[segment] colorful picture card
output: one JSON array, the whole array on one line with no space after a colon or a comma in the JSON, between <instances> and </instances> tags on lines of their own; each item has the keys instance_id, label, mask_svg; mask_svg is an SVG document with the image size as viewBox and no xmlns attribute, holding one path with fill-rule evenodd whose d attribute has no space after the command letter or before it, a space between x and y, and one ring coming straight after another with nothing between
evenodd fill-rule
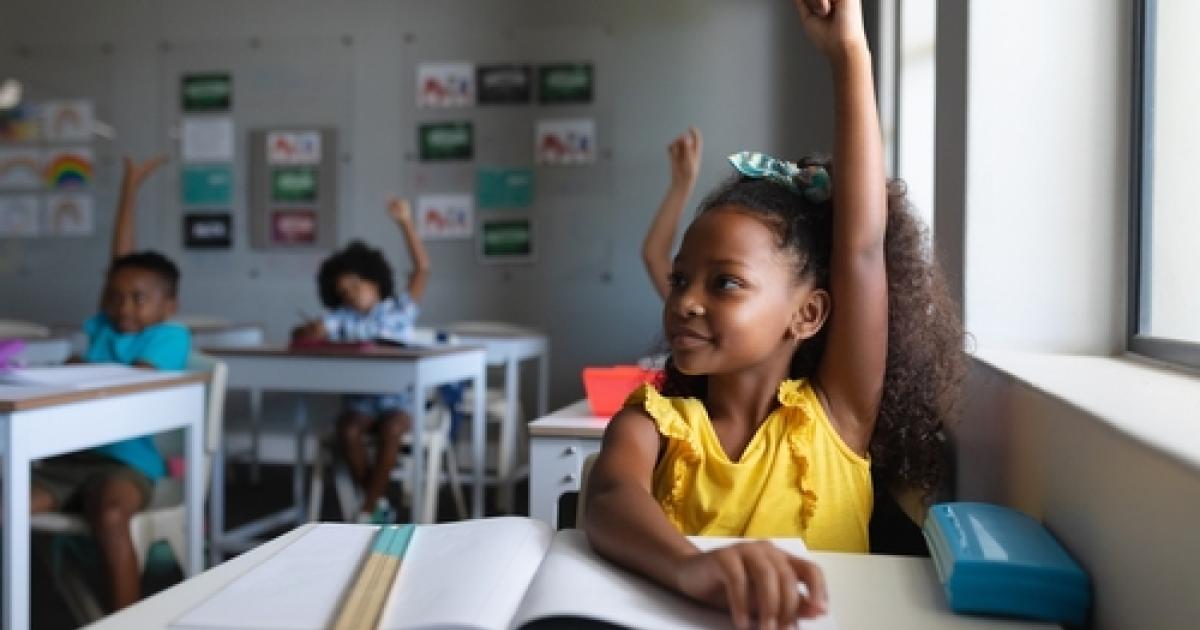
<instances>
[{"instance_id":1,"label":"colorful picture card","mask_svg":"<svg viewBox=\"0 0 1200 630\"><path fill-rule=\"evenodd\" d=\"M184 246L188 248L201 249L226 249L230 247L232 242L232 223L230 214L226 212L209 212L205 213L192 213L184 216Z\"/></svg>"},{"instance_id":2,"label":"colorful picture card","mask_svg":"<svg viewBox=\"0 0 1200 630\"><path fill-rule=\"evenodd\" d=\"M454 121L449 122L421 123L418 128L419 148L419 158L423 161L458 160L470 160L473 156L473 124L469 121Z\"/></svg>"},{"instance_id":3,"label":"colorful picture card","mask_svg":"<svg viewBox=\"0 0 1200 630\"><path fill-rule=\"evenodd\" d=\"M0 112L0 141L21 143L37 141L40 134L40 122L37 109L27 104L20 104L15 107Z\"/></svg>"},{"instance_id":4,"label":"colorful picture card","mask_svg":"<svg viewBox=\"0 0 1200 630\"><path fill-rule=\"evenodd\" d=\"M94 165L92 149L85 147L76 147L46 151L42 171L43 183L46 189L56 191L69 191L85 189L94 183Z\"/></svg>"},{"instance_id":5,"label":"colorful picture card","mask_svg":"<svg viewBox=\"0 0 1200 630\"><path fill-rule=\"evenodd\" d=\"M475 98L475 71L473 63L453 62L451 63L420 63L417 68L417 107L464 107L473 105Z\"/></svg>"},{"instance_id":6,"label":"colorful picture card","mask_svg":"<svg viewBox=\"0 0 1200 630\"><path fill-rule=\"evenodd\" d=\"M290 246L311 245L317 242L317 213L312 210L289 210L273 210L270 214L270 229L271 243L275 245Z\"/></svg>"},{"instance_id":7,"label":"colorful picture card","mask_svg":"<svg viewBox=\"0 0 1200 630\"><path fill-rule=\"evenodd\" d=\"M68 193L46 195L46 220L44 224L48 235L78 237L92 235L94 228L94 206L91 194Z\"/></svg>"},{"instance_id":8,"label":"colorful picture card","mask_svg":"<svg viewBox=\"0 0 1200 630\"><path fill-rule=\"evenodd\" d=\"M228 164L184 164L181 168L181 201L184 206L228 206L232 199L232 166Z\"/></svg>"},{"instance_id":9,"label":"colorful picture card","mask_svg":"<svg viewBox=\"0 0 1200 630\"><path fill-rule=\"evenodd\" d=\"M584 104L591 103L593 99L593 68L591 63L563 63L543 65L538 68L539 82L538 89L540 104Z\"/></svg>"},{"instance_id":10,"label":"colorful picture card","mask_svg":"<svg viewBox=\"0 0 1200 630\"><path fill-rule=\"evenodd\" d=\"M473 200L471 194L432 194L419 196L417 200L417 219L418 233L423 239L432 240L470 238L473 233Z\"/></svg>"},{"instance_id":11,"label":"colorful picture card","mask_svg":"<svg viewBox=\"0 0 1200 630\"><path fill-rule=\"evenodd\" d=\"M322 149L320 132L315 130L307 131L272 131L267 134L267 164L310 165L316 165L320 163Z\"/></svg>"},{"instance_id":12,"label":"colorful picture card","mask_svg":"<svg viewBox=\"0 0 1200 630\"><path fill-rule=\"evenodd\" d=\"M93 105L91 101L83 100L61 100L44 102L40 106L43 137L47 142L90 142L93 128Z\"/></svg>"},{"instance_id":13,"label":"colorful picture card","mask_svg":"<svg viewBox=\"0 0 1200 630\"><path fill-rule=\"evenodd\" d=\"M36 148L24 147L18 147L6 148L0 147L0 190L8 191L17 190L31 190L40 189L43 184L41 161L42 155Z\"/></svg>"},{"instance_id":14,"label":"colorful picture card","mask_svg":"<svg viewBox=\"0 0 1200 630\"><path fill-rule=\"evenodd\" d=\"M550 165L582 165L594 163L596 158L596 138L595 121L591 119L549 119L536 121L535 130L535 156L537 164Z\"/></svg>"},{"instance_id":15,"label":"colorful picture card","mask_svg":"<svg viewBox=\"0 0 1200 630\"><path fill-rule=\"evenodd\" d=\"M477 173L476 191L479 209L528 208L533 202L533 171L529 168L480 168Z\"/></svg>"},{"instance_id":16,"label":"colorful picture card","mask_svg":"<svg viewBox=\"0 0 1200 630\"><path fill-rule=\"evenodd\" d=\"M184 74L181 79L181 107L184 112L224 112L230 110L232 99L232 83L230 74L225 72Z\"/></svg>"},{"instance_id":17,"label":"colorful picture card","mask_svg":"<svg viewBox=\"0 0 1200 630\"><path fill-rule=\"evenodd\" d=\"M526 104L532 100L532 66L525 64L497 64L480 66L477 70L477 102L481 105Z\"/></svg>"},{"instance_id":18,"label":"colorful picture card","mask_svg":"<svg viewBox=\"0 0 1200 630\"><path fill-rule=\"evenodd\" d=\"M531 262L535 259L533 223L531 217L520 215L494 216L481 219L478 239L480 261L490 264L521 263Z\"/></svg>"},{"instance_id":19,"label":"colorful picture card","mask_svg":"<svg viewBox=\"0 0 1200 630\"><path fill-rule=\"evenodd\" d=\"M318 193L318 169L314 167L302 166L293 166L291 167L278 167L271 170L271 201L279 203L292 203L297 202L310 203L316 201Z\"/></svg>"},{"instance_id":20,"label":"colorful picture card","mask_svg":"<svg viewBox=\"0 0 1200 630\"><path fill-rule=\"evenodd\" d=\"M40 225L39 214L40 204L38 195L7 195L0 197L0 238L21 237L34 237L40 234Z\"/></svg>"}]
</instances>

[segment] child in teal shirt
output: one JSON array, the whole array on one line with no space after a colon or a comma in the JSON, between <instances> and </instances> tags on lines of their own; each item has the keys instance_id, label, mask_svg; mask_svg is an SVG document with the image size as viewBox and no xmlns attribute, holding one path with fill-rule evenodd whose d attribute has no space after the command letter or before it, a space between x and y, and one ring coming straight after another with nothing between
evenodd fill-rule
<instances>
[{"instance_id":1,"label":"child in teal shirt","mask_svg":"<svg viewBox=\"0 0 1200 630\"><path fill-rule=\"evenodd\" d=\"M190 332L182 325L167 321L175 312L179 273L177 267L163 255L150 251L133 253L133 215L137 189L145 179L165 161L164 156L137 166L126 160L112 243L112 256L100 302L100 312L83 325L89 341L83 360L90 362L113 362L164 370L184 370L190 349ZM58 510L80 510L88 521L103 558L114 611L136 602L140 595L140 573L129 528L131 517L151 500L154 482L165 475L165 464L149 435L44 460L34 469L30 504L34 513Z\"/></svg>"}]
</instances>

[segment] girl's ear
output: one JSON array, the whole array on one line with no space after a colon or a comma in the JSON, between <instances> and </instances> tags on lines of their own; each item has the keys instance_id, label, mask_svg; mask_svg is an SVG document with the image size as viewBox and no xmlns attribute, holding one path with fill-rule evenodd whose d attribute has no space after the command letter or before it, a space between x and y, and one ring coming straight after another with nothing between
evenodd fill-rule
<instances>
[{"instance_id":1,"label":"girl's ear","mask_svg":"<svg viewBox=\"0 0 1200 630\"><path fill-rule=\"evenodd\" d=\"M828 291L822 288L815 288L808 292L799 306L794 313L787 330L788 338L803 341L812 337L820 330L828 318L831 308L831 297Z\"/></svg>"}]
</instances>

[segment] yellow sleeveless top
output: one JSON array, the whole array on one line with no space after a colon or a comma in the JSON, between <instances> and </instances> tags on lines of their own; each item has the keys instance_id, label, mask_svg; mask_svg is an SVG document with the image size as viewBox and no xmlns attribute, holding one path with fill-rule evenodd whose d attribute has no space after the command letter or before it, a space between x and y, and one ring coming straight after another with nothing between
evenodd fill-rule
<instances>
[{"instance_id":1,"label":"yellow sleeveless top","mask_svg":"<svg viewBox=\"0 0 1200 630\"><path fill-rule=\"evenodd\" d=\"M684 535L752 537L801 537L811 550L868 552L868 525L874 501L869 461L852 451L837 433L807 380L786 380L778 388L779 407L762 422L738 462L731 461L721 445L701 399L664 397L648 384L633 392L624 404L643 407L668 442L653 472L652 492L668 518Z\"/></svg>"}]
</instances>

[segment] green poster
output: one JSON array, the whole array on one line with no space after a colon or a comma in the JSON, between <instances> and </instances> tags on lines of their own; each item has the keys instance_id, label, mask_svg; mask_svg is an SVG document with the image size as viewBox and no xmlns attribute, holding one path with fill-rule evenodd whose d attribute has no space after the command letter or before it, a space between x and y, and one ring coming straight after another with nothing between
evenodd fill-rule
<instances>
[{"instance_id":1,"label":"green poster","mask_svg":"<svg viewBox=\"0 0 1200 630\"><path fill-rule=\"evenodd\" d=\"M473 124L467 120L451 122L423 123L419 125L419 157L421 161L444 160L470 160L473 155Z\"/></svg>"},{"instance_id":2,"label":"green poster","mask_svg":"<svg viewBox=\"0 0 1200 630\"><path fill-rule=\"evenodd\" d=\"M516 262L529 261L533 259L532 227L530 219L522 217L508 217L510 218L483 220L481 224L480 237L482 258L488 262Z\"/></svg>"},{"instance_id":3,"label":"green poster","mask_svg":"<svg viewBox=\"0 0 1200 630\"><path fill-rule=\"evenodd\" d=\"M181 200L183 205L192 206L217 206L224 207L230 204L232 196L232 167L228 164L209 164L205 165L183 165L181 172Z\"/></svg>"},{"instance_id":4,"label":"green poster","mask_svg":"<svg viewBox=\"0 0 1200 630\"><path fill-rule=\"evenodd\" d=\"M316 167L280 167L272 170L271 177L271 199L275 202L316 202L318 173Z\"/></svg>"},{"instance_id":5,"label":"green poster","mask_svg":"<svg viewBox=\"0 0 1200 630\"><path fill-rule=\"evenodd\" d=\"M184 112L203 112L228 111L231 105L232 87L230 75L226 73L205 73L184 75L181 81L181 104Z\"/></svg>"},{"instance_id":6,"label":"green poster","mask_svg":"<svg viewBox=\"0 0 1200 630\"><path fill-rule=\"evenodd\" d=\"M543 65L538 68L539 78L539 102L543 104L583 104L592 102L593 92L593 66L589 63L563 64Z\"/></svg>"},{"instance_id":7,"label":"green poster","mask_svg":"<svg viewBox=\"0 0 1200 630\"><path fill-rule=\"evenodd\" d=\"M533 194L533 171L527 168L480 168L477 174L477 204L480 209L513 208L526 208L531 205Z\"/></svg>"}]
</instances>

